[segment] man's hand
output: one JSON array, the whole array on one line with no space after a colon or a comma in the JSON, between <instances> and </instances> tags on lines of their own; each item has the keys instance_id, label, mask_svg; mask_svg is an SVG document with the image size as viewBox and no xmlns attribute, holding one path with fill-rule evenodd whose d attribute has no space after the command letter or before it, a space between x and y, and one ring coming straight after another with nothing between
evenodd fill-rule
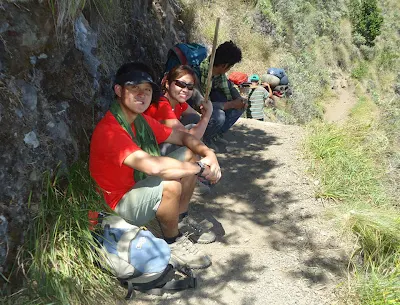
<instances>
[{"instance_id":1,"label":"man's hand","mask_svg":"<svg viewBox=\"0 0 400 305\"><path fill-rule=\"evenodd\" d=\"M204 116L210 118L212 114L213 110L213 108L212 103L210 99L208 99L207 103L204 103L204 100L201 102L200 109L202 116Z\"/></svg>"},{"instance_id":2,"label":"man's hand","mask_svg":"<svg viewBox=\"0 0 400 305\"><path fill-rule=\"evenodd\" d=\"M242 101L244 104L243 108L246 109L248 108L248 98L242 98Z\"/></svg>"},{"instance_id":3,"label":"man's hand","mask_svg":"<svg viewBox=\"0 0 400 305\"><path fill-rule=\"evenodd\" d=\"M213 184L217 183L220 180L221 176L221 170L218 162L215 153L210 150L210 151L205 157L200 160L202 163L206 165L205 169L202 174L202 177L206 178L208 180Z\"/></svg>"}]
</instances>

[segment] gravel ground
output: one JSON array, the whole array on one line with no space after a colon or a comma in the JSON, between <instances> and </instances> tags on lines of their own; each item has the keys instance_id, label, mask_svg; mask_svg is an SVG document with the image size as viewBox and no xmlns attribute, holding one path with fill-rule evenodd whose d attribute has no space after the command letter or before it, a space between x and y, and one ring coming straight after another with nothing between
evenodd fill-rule
<instances>
[{"instance_id":1,"label":"gravel ground","mask_svg":"<svg viewBox=\"0 0 400 305\"><path fill-rule=\"evenodd\" d=\"M304 304L339 304L338 290L346 281L347 257L345 247L331 222L324 215L325 208L321 202L314 199L313 194L314 182L305 175L305 161L301 159L300 146L304 133L301 127L269 123L246 119L240 119L226 136L230 142L225 153L218 153L219 162L223 171L223 179L213 188L211 193L202 196L197 190L192 199L191 214L199 220L207 219L214 225L213 229L217 234L217 241L210 245L197 245L212 258L213 265L207 269L196 272L198 279L198 288L157 297L139 293L129 304L232 304L236 305L259 304L281 304L285 305Z\"/></svg>"}]
</instances>

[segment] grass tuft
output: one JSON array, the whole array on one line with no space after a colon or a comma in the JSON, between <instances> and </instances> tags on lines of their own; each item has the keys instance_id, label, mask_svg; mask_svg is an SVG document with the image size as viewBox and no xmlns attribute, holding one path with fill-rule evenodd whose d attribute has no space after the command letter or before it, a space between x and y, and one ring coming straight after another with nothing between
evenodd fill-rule
<instances>
[{"instance_id":1,"label":"grass tuft","mask_svg":"<svg viewBox=\"0 0 400 305\"><path fill-rule=\"evenodd\" d=\"M123 294L114 278L97 267L96 263L99 257L89 226L88 210L97 210L106 208L96 190L88 171L87 164L77 164L71 168L68 177L46 177L43 187L43 193L25 244L21 249L18 256L18 274L23 276L26 283L26 289L9 297L7 301L16 304L92 304L96 303L114 304Z\"/></svg>"},{"instance_id":2,"label":"grass tuft","mask_svg":"<svg viewBox=\"0 0 400 305\"><path fill-rule=\"evenodd\" d=\"M309 138L306 144L314 159L313 171L315 175L319 172L321 181L320 187L317 193L317 197L338 200L343 200L345 199L357 201L360 199L367 201L374 205L378 204L384 200L384 196L380 183L381 169L377 167L371 151L368 155L368 146L369 128L365 126L356 125L340 127L333 125L326 125L317 123L311 126L312 130Z\"/></svg>"}]
</instances>

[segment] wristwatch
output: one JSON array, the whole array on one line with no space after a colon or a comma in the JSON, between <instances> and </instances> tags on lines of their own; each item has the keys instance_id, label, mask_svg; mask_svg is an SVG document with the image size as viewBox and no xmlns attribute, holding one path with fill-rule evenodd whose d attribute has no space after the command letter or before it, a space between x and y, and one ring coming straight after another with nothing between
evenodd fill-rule
<instances>
[{"instance_id":1,"label":"wristwatch","mask_svg":"<svg viewBox=\"0 0 400 305\"><path fill-rule=\"evenodd\" d=\"M199 166L200 167L200 171L195 175L200 176L201 176L205 169L205 164L200 161L196 161L196 162Z\"/></svg>"}]
</instances>

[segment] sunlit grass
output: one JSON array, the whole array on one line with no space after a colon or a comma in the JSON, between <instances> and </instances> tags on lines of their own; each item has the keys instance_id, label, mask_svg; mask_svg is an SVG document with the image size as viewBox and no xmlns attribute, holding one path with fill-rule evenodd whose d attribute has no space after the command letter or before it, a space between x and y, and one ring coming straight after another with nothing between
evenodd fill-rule
<instances>
[{"instance_id":1,"label":"sunlit grass","mask_svg":"<svg viewBox=\"0 0 400 305\"><path fill-rule=\"evenodd\" d=\"M370 263L370 267L367 273L358 272L357 276L359 280L358 290L360 301L364 304L384 305L389 304L396 305L400 303L400 256L398 250L394 257L393 256L389 256L387 261L381 264Z\"/></svg>"},{"instance_id":2,"label":"sunlit grass","mask_svg":"<svg viewBox=\"0 0 400 305\"><path fill-rule=\"evenodd\" d=\"M315 157L314 171L318 171L321 181L320 187L317 193L317 197L339 200L355 200L360 197L373 204L379 203L382 199L382 192L379 179L380 175L380 171L375 168L374 160L369 159L360 143L368 135L366 130L357 132L359 134L347 134L347 130L342 129L332 125L325 126L320 126L316 127L308 144Z\"/></svg>"},{"instance_id":3,"label":"sunlit grass","mask_svg":"<svg viewBox=\"0 0 400 305\"><path fill-rule=\"evenodd\" d=\"M319 182L316 196L330 200L335 200L338 204L333 216L338 220L341 229L352 233L356 238L351 266L357 281L350 286L361 304L398 304L400 300L399 282L400 268L400 212L388 190L387 180L386 176L388 164L386 157L391 150L389 137L383 132L379 122L379 113L372 100L362 96L352 110L350 119L342 126L317 122L309 125L309 135L305 144L306 153L311 161L310 172Z\"/></svg>"}]
</instances>

